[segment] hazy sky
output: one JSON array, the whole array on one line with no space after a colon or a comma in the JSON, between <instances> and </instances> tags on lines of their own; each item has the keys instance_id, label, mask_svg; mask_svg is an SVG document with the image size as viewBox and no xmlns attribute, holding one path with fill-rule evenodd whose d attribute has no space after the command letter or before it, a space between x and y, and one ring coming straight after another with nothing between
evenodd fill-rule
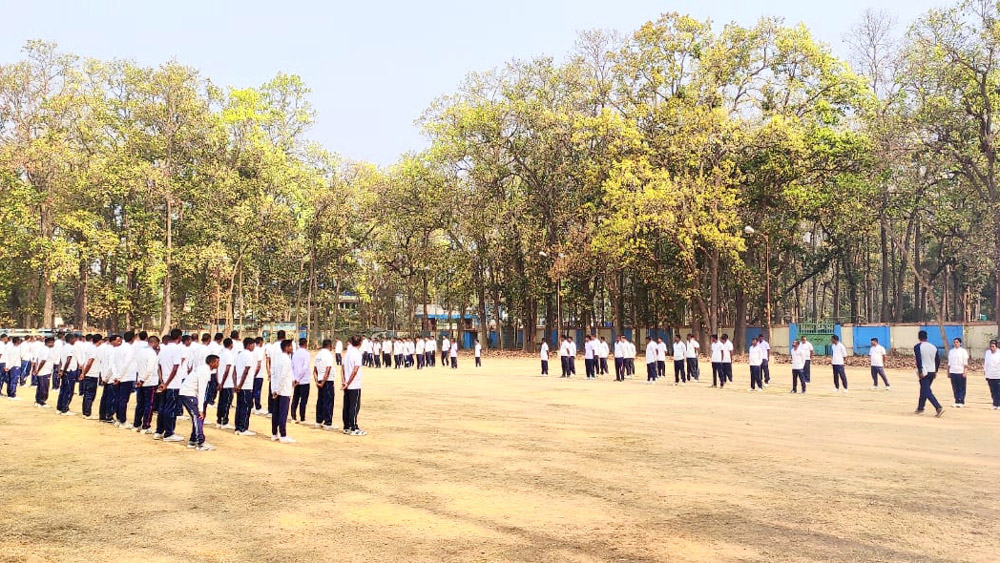
<instances>
[{"instance_id":1,"label":"hazy sky","mask_svg":"<svg viewBox=\"0 0 1000 563\"><path fill-rule=\"evenodd\" d=\"M543 54L561 57L570 49L578 30L606 28L629 32L663 12L677 11L720 24L732 21L749 25L762 15L781 15L788 23L804 22L818 38L844 54L843 37L868 7L894 13L904 25L942 1L927 0L842 0L834 3L805 0L688 0L655 2L651 0L512 0L491 2L435 0L345 2L172 0L167 2L92 0L88 1L0 0L0 62L15 61L28 38L56 41L62 49L84 56L129 58L151 66L172 58L196 67L218 85L243 87L263 84L278 71L299 74L311 88L318 119L309 136L344 156L389 164L402 152L427 144L413 122L436 96L452 92L469 71L489 69L512 58Z\"/></svg>"}]
</instances>

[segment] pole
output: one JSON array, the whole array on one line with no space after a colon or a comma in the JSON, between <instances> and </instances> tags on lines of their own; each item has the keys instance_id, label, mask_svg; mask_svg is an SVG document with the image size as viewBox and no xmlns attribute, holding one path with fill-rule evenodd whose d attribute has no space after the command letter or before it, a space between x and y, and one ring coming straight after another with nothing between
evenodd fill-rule
<instances>
[{"instance_id":1,"label":"pole","mask_svg":"<svg viewBox=\"0 0 1000 563\"><path fill-rule=\"evenodd\" d=\"M771 279L770 256L770 240L769 235L765 234L765 267L766 271L765 288L766 309L765 313L766 317L765 321L766 331L766 336L769 342L771 339L771 325L772 321L771 298Z\"/></svg>"},{"instance_id":2,"label":"pole","mask_svg":"<svg viewBox=\"0 0 1000 563\"><path fill-rule=\"evenodd\" d=\"M561 309L561 278L557 278L556 282L557 314L557 332L559 337L561 338L563 334L562 318Z\"/></svg>"}]
</instances>

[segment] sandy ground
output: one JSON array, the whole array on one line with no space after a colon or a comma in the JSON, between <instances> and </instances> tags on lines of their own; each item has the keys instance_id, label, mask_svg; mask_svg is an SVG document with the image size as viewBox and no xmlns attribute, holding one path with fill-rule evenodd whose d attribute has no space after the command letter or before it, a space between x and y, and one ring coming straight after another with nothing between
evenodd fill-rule
<instances>
[{"instance_id":1,"label":"sandy ground","mask_svg":"<svg viewBox=\"0 0 1000 563\"><path fill-rule=\"evenodd\" d=\"M254 415L250 426L263 435L243 438L211 427L206 433L216 452L198 452L104 425L31 407L30 392L19 402L0 401L0 560L7 561L804 561L1000 561L1000 412L989 410L988 389L980 373L971 378L966 410L949 409L943 419L913 415L918 386L911 371L890 372L892 391L872 391L866 370L850 369L851 393L833 394L828 366L815 369L809 395L790 395L789 366L774 366L772 386L762 393L747 393L747 366L736 365L736 384L720 391L704 381L683 387L628 381L539 378L536 360L489 359L479 371L465 358L459 370L368 371L359 420L371 435L359 438L295 425L290 432L300 442L285 446L266 440L270 421ZM947 380L934 385L941 400L952 398ZM338 390L335 421L340 417L341 397Z\"/></svg>"}]
</instances>

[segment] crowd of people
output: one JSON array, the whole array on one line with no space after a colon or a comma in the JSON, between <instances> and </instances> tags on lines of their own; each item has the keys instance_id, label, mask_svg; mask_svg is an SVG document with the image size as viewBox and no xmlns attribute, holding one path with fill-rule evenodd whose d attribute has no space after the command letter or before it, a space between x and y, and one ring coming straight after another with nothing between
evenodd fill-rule
<instances>
[{"instance_id":1,"label":"crowd of people","mask_svg":"<svg viewBox=\"0 0 1000 563\"><path fill-rule=\"evenodd\" d=\"M127 430L151 435L154 440L183 443L185 439L175 432L177 419L189 419L192 427L187 446L202 451L216 449L206 441L204 430L208 406L215 407L216 427L243 436L257 435L250 427L251 413L270 418L271 440L282 443L296 442L287 432L288 415L295 424L304 423L311 386L317 387L314 428L332 430L336 383L339 376L343 407L343 433L353 436L367 435L358 425L367 339L355 335L345 343L325 340L313 359L304 339L295 342L279 331L275 340L267 344L262 337L240 339L236 330L227 338L222 334L185 334L176 329L160 337L132 331L105 337L101 334L15 337L0 334L0 393L18 401L18 388L29 384L34 387L34 407L50 408L50 391L56 395L55 412L63 416L73 416L72 404L75 396L80 395L82 418L103 422Z\"/></svg>"},{"instance_id":2,"label":"crowd of people","mask_svg":"<svg viewBox=\"0 0 1000 563\"><path fill-rule=\"evenodd\" d=\"M257 435L250 427L251 414L270 418L272 442L294 443L287 431L287 422L304 425L311 387L316 387L314 428L332 430L337 378L342 392L342 432L354 436L367 435L358 425L364 368L424 370L436 366L440 349L440 366L458 369L459 343L444 336L439 343L430 337L375 339L355 335L346 342L325 340L313 356L304 338L294 342L281 330L269 344L261 337L240 339L238 330L226 337L221 333L186 334L176 329L160 337L132 331L105 337L101 334L16 337L0 334L0 395L16 401L19 386L34 385L34 407L49 408L50 390L56 394L56 413L71 417L73 397L80 395L82 417L150 435L155 441L184 442L176 432L177 419L192 421L187 446L200 450L215 449L205 441L204 423L209 405L215 409L216 427L243 436ZM675 386L699 380L700 343L689 333L685 341L677 334L671 347L660 337L645 337L646 384L653 384L666 376L667 358L672 358ZM610 346L604 337L584 336L584 361L587 380L609 373L609 358L614 358L615 381L622 382L635 376L636 345L623 334ZM920 390L916 414L922 414L928 401L939 418L945 412L931 388L942 363L938 348L927 341L927 333L921 330L914 354ZM771 385L771 346L763 335L752 338L748 351L750 391L759 391ZM726 334L710 336L712 387L722 388L733 382L733 343ZM793 394L804 393L811 382L813 346L804 335L789 347ZM946 357L956 408L964 408L970 357L957 337ZM1000 410L1000 351L994 339L984 355L984 374L990 390L993 410ZM846 349L837 336L832 336L830 350L834 391L847 393ZM873 337L869 352L872 389L891 389L885 370L886 349ZM576 376L577 343L570 336L560 337L561 378ZM540 343L541 375L548 377L549 345ZM482 366L482 345L473 341L475 367Z\"/></svg>"}]
</instances>

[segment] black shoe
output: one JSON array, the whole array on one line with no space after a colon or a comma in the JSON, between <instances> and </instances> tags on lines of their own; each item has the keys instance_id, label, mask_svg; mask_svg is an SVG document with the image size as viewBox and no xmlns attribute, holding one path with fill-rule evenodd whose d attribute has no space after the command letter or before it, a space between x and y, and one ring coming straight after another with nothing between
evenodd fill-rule
<instances>
[{"instance_id":1,"label":"black shoe","mask_svg":"<svg viewBox=\"0 0 1000 563\"><path fill-rule=\"evenodd\" d=\"M924 413L924 409L916 409L914 412L914 414L922 414Z\"/></svg>"},{"instance_id":2,"label":"black shoe","mask_svg":"<svg viewBox=\"0 0 1000 563\"><path fill-rule=\"evenodd\" d=\"M936 409L936 413L935 417L939 417L938 418L942 417L945 411L943 408L940 407Z\"/></svg>"}]
</instances>

